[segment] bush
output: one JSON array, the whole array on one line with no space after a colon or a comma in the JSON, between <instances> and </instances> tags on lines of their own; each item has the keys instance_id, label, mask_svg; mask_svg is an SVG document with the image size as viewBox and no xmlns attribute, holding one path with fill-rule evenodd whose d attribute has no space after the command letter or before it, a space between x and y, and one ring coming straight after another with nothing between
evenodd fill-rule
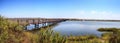
<instances>
[{"instance_id":1,"label":"bush","mask_svg":"<svg viewBox=\"0 0 120 43\"><path fill-rule=\"evenodd\" d=\"M39 33L35 33L24 31L23 32L24 28L24 27L20 25L13 21L9 21L3 17L1 15L0 18L0 43L23 43L21 42L26 43L31 43L29 42L34 43L65 43L66 39L66 38L60 35L58 34L60 33L53 32L52 30L44 29L46 30L43 29L38 32Z\"/></svg>"},{"instance_id":2,"label":"bush","mask_svg":"<svg viewBox=\"0 0 120 43\"><path fill-rule=\"evenodd\" d=\"M22 34L19 33L22 33L23 27L20 26L16 23L12 23L14 22L9 21L3 17L1 15L0 18L0 43L16 43L20 41L21 39Z\"/></svg>"}]
</instances>

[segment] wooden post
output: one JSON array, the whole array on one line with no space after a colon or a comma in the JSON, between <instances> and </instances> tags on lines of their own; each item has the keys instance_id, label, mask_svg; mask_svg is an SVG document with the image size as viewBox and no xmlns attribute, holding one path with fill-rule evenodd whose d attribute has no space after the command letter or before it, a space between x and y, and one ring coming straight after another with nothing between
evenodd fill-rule
<instances>
[{"instance_id":1,"label":"wooden post","mask_svg":"<svg viewBox=\"0 0 120 43\"><path fill-rule=\"evenodd\" d=\"M38 29L39 28L39 24L35 24L35 29Z\"/></svg>"},{"instance_id":2,"label":"wooden post","mask_svg":"<svg viewBox=\"0 0 120 43\"><path fill-rule=\"evenodd\" d=\"M33 19L33 24L35 25L34 28L37 29L39 28L39 23L37 23L36 24L35 19Z\"/></svg>"},{"instance_id":3,"label":"wooden post","mask_svg":"<svg viewBox=\"0 0 120 43\"><path fill-rule=\"evenodd\" d=\"M32 20L33 24L35 24L35 20L34 19Z\"/></svg>"},{"instance_id":4,"label":"wooden post","mask_svg":"<svg viewBox=\"0 0 120 43\"><path fill-rule=\"evenodd\" d=\"M20 24L19 21L19 19L17 19L17 23Z\"/></svg>"},{"instance_id":5,"label":"wooden post","mask_svg":"<svg viewBox=\"0 0 120 43\"><path fill-rule=\"evenodd\" d=\"M42 24L43 24L42 28L43 27L45 26L45 20L44 18Z\"/></svg>"},{"instance_id":6,"label":"wooden post","mask_svg":"<svg viewBox=\"0 0 120 43\"><path fill-rule=\"evenodd\" d=\"M40 19L38 19L38 24L40 24Z\"/></svg>"},{"instance_id":7,"label":"wooden post","mask_svg":"<svg viewBox=\"0 0 120 43\"><path fill-rule=\"evenodd\" d=\"M32 21L33 25L34 23L34 27L36 30L36 26L34 18Z\"/></svg>"},{"instance_id":8,"label":"wooden post","mask_svg":"<svg viewBox=\"0 0 120 43\"><path fill-rule=\"evenodd\" d=\"M36 29L37 28L37 24L33 24L35 25L34 28Z\"/></svg>"},{"instance_id":9,"label":"wooden post","mask_svg":"<svg viewBox=\"0 0 120 43\"><path fill-rule=\"evenodd\" d=\"M37 24L36 26L37 30L39 28L39 24Z\"/></svg>"},{"instance_id":10,"label":"wooden post","mask_svg":"<svg viewBox=\"0 0 120 43\"><path fill-rule=\"evenodd\" d=\"M24 23L29 24L29 20L25 20L27 21Z\"/></svg>"},{"instance_id":11,"label":"wooden post","mask_svg":"<svg viewBox=\"0 0 120 43\"><path fill-rule=\"evenodd\" d=\"M26 23L25 28L25 30L29 29L27 27L28 25Z\"/></svg>"}]
</instances>

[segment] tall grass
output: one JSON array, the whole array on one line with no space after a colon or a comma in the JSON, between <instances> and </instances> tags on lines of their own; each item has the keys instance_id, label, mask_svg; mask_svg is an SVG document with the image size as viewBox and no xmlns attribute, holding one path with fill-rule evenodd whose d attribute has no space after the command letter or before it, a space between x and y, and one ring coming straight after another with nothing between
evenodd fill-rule
<instances>
[{"instance_id":1,"label":"tall grass","mask_svg":"<svg viewBox=\"0 0 120 43\"><path fill-rule=\"evenodd\" d=\"M23 32L21 31L23 31L23 27L19 25L18 24L11 21L6 20L4 17L0 16L0 43L20 43L18 42L22 41Z\"/></svg>"},{"instance_id":2,"label":"tall grass","mask_svg":"<svg viewBox=\"0 0 120 43\"><path fill-rule=\"evenodd\" d=\"M120 43L120 28L99 28L98 31L105 32L107 32L107 34L105 33L103 33L102 37L105 37L103 38L108 37L106 38L109 42L110 43Z\"/></svg>"},{"instance_id":3,"label":"tall grass","mask_svg":"<svg viewBox=\"0 0 120 43\"><path fill-rule=\"evenodd\" d=\"M60 35L58 35L60 34L52 31L53 30L42 29L38 32L37 33L27 32L29 31L24 31L24 27L12 21L9 21L4 18L5 17L0 16L0 43L65 43L66 40L65 37L64 37Z\"/></svg>"},{"instance_id":4,"label":"tall grass","mask_svg":"<svg viewBox=\"0 0 120 43\"><path fill-rule=\"evenodd\" d=\"M19 24L12 21L9 21L4 18L5 17L0 16L0 43L112 43L114 42L111 42L115 40L110 40L112 37L110 36L114 36L112 35L114 34L108 31L115 31L113 32L117 33L117 38L115 39L116 42L115 43L119 43L120 41L120 30L117 29L116 31L116 28L110 30L108 29L107 33L103 33L102 36L103 37L98 37L94 35L90 35L78 36L63 36L61 35L57 32L55 32L49 28L52 28L54 26L47 26L46 29L44 28L33 32L29 31L24 31L24 26L19 25ZM101 28L103 29L105 28ZM102 29L98 29L100 30ZM102 30L103 31L105 30Z\"/></svg>"}]
</instances>

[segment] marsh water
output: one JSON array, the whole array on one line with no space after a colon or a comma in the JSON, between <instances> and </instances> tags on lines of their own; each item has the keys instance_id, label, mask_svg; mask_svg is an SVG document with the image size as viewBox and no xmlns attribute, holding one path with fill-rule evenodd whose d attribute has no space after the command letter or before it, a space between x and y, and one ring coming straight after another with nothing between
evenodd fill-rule
<instances>
[{"instance_id":1,"label":"marsh water","mask_svg":"<svg viewBox=\"0 0 120 43\"><path fill-rule=\"evenodd\" d=\"M89 35L90 34L99 36L103 33L96 30L100 28L120 28L120 22L109 22L95 21L66 21L64 22L58 23L58 25L56 25L56 26L52 28L52 30L58 32L62 35L76 35L74 36L81 35L87 35L85 34ZM33 27L34 29L34 25L29 25L31 26L27 26L32 29Z\"/></svg>"}]
</instances>

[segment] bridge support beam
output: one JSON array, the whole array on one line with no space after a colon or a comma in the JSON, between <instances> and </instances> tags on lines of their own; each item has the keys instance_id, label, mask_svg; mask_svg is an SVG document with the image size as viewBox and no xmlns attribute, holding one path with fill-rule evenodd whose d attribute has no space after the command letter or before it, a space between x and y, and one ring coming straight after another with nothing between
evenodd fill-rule
<instances>
[{"instance_id":1,"label":"bridge support beam","mask_svg":"<svg viewBox=\"0 0 120 43\"><path fill-rule=\"evenodd\" d=\"M20 20L18 18L17 23L20 24Z\"/></svg>"},{"instance_id":2,"label":"bridge support beam","mask_svg":"<svg viewBox=\"0 0 120 43\"><path fill-rule=\"evenodd\" d=\"M38 29L39 28L39 24L33 24L35 25L35 29Z\"/></svg>"},{"instance_id":3,"label":"bridge support beam","mask_svg":"<svg viewBox=\"0 0 120 43\"><path fill-rule=\"evenodd\" d=\"M25 30L28 30L27 26L31 24L27 24L24 26Z\"/></svg>"},{"instance_id":4,"label":"bridge support beam","mask_svg":"<svg viewBox=\"0 0 120 43\"><path fill-rule=\"evenodd\" d=\"M43 22L42 27L46 26L46 23L44 23Z\"/></svg>"}]
</instances>

